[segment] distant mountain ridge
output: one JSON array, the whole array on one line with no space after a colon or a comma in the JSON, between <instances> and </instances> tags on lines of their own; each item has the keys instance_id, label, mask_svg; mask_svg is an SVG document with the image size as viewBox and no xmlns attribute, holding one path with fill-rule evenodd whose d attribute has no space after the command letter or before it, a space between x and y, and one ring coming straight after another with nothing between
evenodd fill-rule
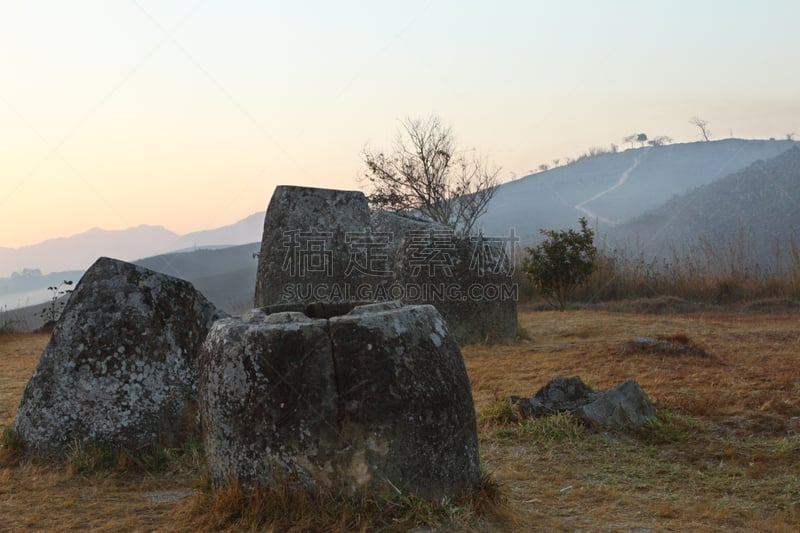
<instances>
[{"instance_id":1,"label":"distant mountain ridge","mask_svg":"<svg viewBox=\"0 0 800 533\"><path fill-rule=\"evenodd\" d=\"M69 270L84 270L100 256L110 256L128 260L163 251L180 236L161 226L142 225L124 230L104 230L97 228L69 237L50 239L38 244L15 249L0 248L0 276L9 276L13 273L25 269L38 269L45 273Z\"/></svg>"},{"instance_id":2,"label":"distant mountain ridge","mask_svg":"<svg viewBox=\"0 0 800 533\"><path fill-rule=\"evenodd\" d=\"M194 232L181 236L161 226L142 225L124 230L104 230L97 228L69 237L50 239L40 243L15 249L9 248L0 248L0 279L27 269L37 269L44 273L72 270L86 270L98 257L107 256L128 261L184 249L239 245L261 240L264 213L255 213L235 223L211 230Z\"/></svg>"},{"instance_id":3,"label":"distant mountain ridge","mask_svg":"<svg viewBox=\"0 0 800 533\"><path fill-rule=\"evenodd\" d=\"M253 302L257 264L255 253L260 249L260 241L243 245L216 249L202 249L186 252L172 253L149 257L134 261L134 263L149 269L189 281L219 308L231 313L240 312L251 307ZM44 323L40 313L44 305L38 303L51 300L52 292L44 288L51 284L57 286L67 279L77 283L84 274L82 270L47 274L32 271L12 278L0 279L0 317L7 312L11 319L20 321L23 328L36 329ZM13 293L15 284L18 291L29 291Z\"/></svg>"}]
</instances>

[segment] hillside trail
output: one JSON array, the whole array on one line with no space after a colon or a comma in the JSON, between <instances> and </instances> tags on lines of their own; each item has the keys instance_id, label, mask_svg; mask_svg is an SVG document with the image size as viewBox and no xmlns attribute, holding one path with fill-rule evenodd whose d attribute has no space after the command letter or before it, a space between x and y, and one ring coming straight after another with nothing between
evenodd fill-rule
<instances>
[{"instance_id":1,"label":"hillside trail","mask_svg":"<svg viewBox=\"0 0 800 533\"><path fill-rule=\"evenodd\" d=\"M588 199L573 206L577 210L585 214L589 220L597 220L613 227L617 222L607 218L598 215L586 207L587 204L600 198L610 193L624 185L633 171L638 167L642 158L648 153L651 148L649 147L642 150L640 154L636 156L631 166L624 170L615 184L608 188L596 194Z\"/></svg>"}]
</instances>

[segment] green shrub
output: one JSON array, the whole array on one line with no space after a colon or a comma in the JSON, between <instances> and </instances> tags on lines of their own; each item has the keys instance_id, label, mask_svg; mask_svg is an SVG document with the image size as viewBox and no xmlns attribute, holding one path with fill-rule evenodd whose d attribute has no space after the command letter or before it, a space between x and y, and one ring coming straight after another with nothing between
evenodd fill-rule
<instances>
[{"instance_id":1,"label":"green shrub","mask_svg":"<svg viewBox=\"0 0 800 533\"><path fill-rule=\"evenodd\" d=\"M577 287L586 283L597 266L597 249L594 244L594 231L589 228L585 218L579 219L581 227L580 233L571 229L558 231L543 229L539 231L547 238L534 248L527 248L528 257L523 261L523 269L537 293L549 304L561 310L565 310L568 297Z\"/></svg>"}]
</instances>

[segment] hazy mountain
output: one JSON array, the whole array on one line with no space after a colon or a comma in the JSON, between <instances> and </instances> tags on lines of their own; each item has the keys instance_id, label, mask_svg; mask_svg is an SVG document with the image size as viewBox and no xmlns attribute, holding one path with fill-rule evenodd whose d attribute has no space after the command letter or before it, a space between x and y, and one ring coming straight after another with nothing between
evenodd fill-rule
<instances>
[{"instance_id":1,"label":"hazy mountain","mask_svg":"<svg viewBox=\"0 0 800 533\"><path fill-rule=\"evenodd\" d=\"M199 283L213 296L212 300L223 308L240 305L243 300L251 301L255 275L255 260L247 261L247 254L258 249L257 245L215 255L204 249L191 257L175 254L165 255L158 259L151 256L177 250L204 247L228 248L234 245L260 242L264 213L256 213L233 224L211 230L195 232L180 236L160 226L141 226L125 230L109 231L96 228L74 236L48 240L38 244L17 249L0 248L0 309L16 310L50 299L52 294L46 287L58 285L65 280L78 281L85 271L98 257L105 256L131 261L146 257L150 258L142 260L148 267ZM221 279L229 275L233 280L231 294L221 294ZM252 270L252 282L246 291L238 287L235 280L250 275L248 268Z\"/></svg>"},{"instance_id":2,"label":"hazy mountain","mask_svg":"<svg viewBox=\"0 0 800 533\"><path fill-rule=\"evenodd\" d=\"M27 269L38 270L45 273L68 270L86 270L98 257L107 256L129 261L140 258L173 251L204 247L224 247L260 241L264 217L264 212L251 215L233 224L210 230L194 232L181 236L159 226L140 226L123 230L112 231L95 228L74 236L47 240L41 243L16 249L0 247L0 276L7 277Z\"/></svg>"},{"instance_id":3,"label":"hazy mountain","mask_svg":"<svg viewBox=\"0 0 800 533\"><path fill-rule=\"evenodd\" d=\"M634 149L582 158L568 165L528 176L500 186L480 222L485 235L504 235L513 227L524 243L539 241L539 228L577 227L578 218L585 215L593 228L596 224L603 232L661 205L673 197L737 171L760 159L771 159L798 143L789 141L727 139L719 141L689 143Z\"/></svg>"},{"instance_id":4,"label":"hazy mountain","mask_svg":"<svg viewBox=\"0 0 800 533\"><path fill-rule=\"evenodd\" d=\"M654 256L671 257L673 249L679 253L691 252L700 237L707 238L726 259L754 266L777 266L777 252L783 251L784 266L788 258L790 240L800 245L800 148L796 146L767 161L757 161L739 171L682 195L673 198L661 206L648 212L609 232L609 241L627 246L634 241L642 254L648 257Z\"/></svg>"},{"instance_id":5,"label":"hazy mountain","mask_svg":"<svg viewBox=\"0 0 800 533\"><path fill-rule=\"evenodd\" d=\"M179 250L203 247L226 246L245 244L255 242L260 242L264 224L265 212L257 212L233 224L214 229L189 233L176 240L171 246L170 250Z\"/></svg>"},{"instance_id":6,"label":"hazy mountain","mask_svg":"<svg viewBox=\"0 0 800 533\"><path fill-rule=\"evenodd\" d=\"M45 273L70 270L84 270L100 256L108 256L126 260L130 260L165 251L177 240L178 235L161 226L142 225L134 228L110 231L94 228L74 236L47 240L41 243L16 249L0 248L0 276L9 276L14 272L19 272L25 269L37 269Z\"/></svg>"}]
</instances>

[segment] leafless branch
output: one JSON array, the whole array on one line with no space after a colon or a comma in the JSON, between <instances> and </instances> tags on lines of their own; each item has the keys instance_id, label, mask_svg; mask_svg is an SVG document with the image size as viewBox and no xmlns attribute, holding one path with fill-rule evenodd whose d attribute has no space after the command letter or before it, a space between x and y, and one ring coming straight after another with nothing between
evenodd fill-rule
<instances>
[{"instance_id":1,"label":"leafless branch","mask_svg":"<svg viewBox=\"0 0 800 533\"><path fill-rule=\"evenodd\" d=\"M693 116L689 121L689 123L699 128L701 135L705 141L710 141L712 133L708 128L708 122L705 120L697 116Z\"/></svg>"},{"instance_id":2,"label":"leafless branch","mask_svg":"<svg viewBox=\"0 0 800 533\"><path fill-rule=\"evenodd\" d=\"M372 186L367 198L373 206L396 211L412 211L432 221L438 222L452 228L461 234L467 235L472 233L479 218L485 211L496 190L500 169L489 165L486 159L457 150L454 137L450 128L443 125L437 117L433 116L425 119L407 119L403 121L390 153L365 147L362 155L366 168L363 176Z\"/></svg>"}]
</instances>

